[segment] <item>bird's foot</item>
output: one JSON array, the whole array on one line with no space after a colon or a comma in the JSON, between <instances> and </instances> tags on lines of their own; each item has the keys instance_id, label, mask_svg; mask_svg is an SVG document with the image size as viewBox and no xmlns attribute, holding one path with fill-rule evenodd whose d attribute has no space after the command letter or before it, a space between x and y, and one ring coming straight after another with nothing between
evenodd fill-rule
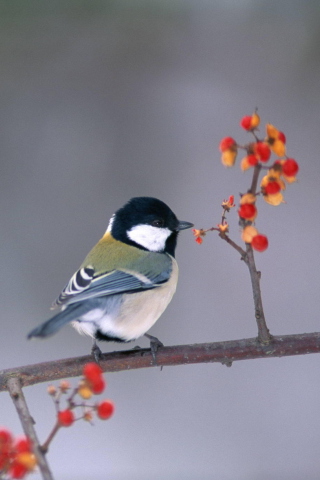
<instances>
[{"instance_id":1,"label":"bird's foot","mask_svg":"<svg viewBox=\"0 0 320 480\"><path fill-rule=\"evenodd\" d=\"M100 361L103 357L102 351L101 350L97 344L95 340L94 339L91 351L92 356L93 354L94 359L97 364L100 364Z\"/></svg>"},{"instance_id":2,"label":"bird's foot","mask_svg":"<svg viewBox=\"0 0 320 480\"><path fill-rule=\"evenodd\" d=\"M157 364L157 362L156 355L159 348L164 346L163 344L158 338L148 334L145 334L145 335L150 341L150 347L152 356L155 363Z\"/></svg>"}]
</instances>

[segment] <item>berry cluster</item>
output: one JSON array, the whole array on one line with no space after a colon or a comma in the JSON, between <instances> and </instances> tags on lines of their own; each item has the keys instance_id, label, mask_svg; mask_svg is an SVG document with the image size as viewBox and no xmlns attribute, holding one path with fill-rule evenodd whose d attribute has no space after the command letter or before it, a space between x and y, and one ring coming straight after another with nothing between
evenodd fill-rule
<instances>
[{"instance_id":1,"label":"berry cluster","mask_svg":"<svg viewBox=\"0 0 320 480\"><path fill-rule=\"evenodd\" d=\"M114 411L114 405L112 401L106 400L89 405L86 401L90 399L94 395L100 394L105 390L106 386L101 367L95 363L87 363L83 369L83 378L81 378L77 387L72 389L68 381L61 381L58 388L52 385L48 387L48 392L52 397L55 403L57 412L57 421L55 431L59 427L68 427L72 425L75 420L83 419L87 421L92 422L94 414L99 418L103 420L109 419L112 415ZM66 399L67 408L63 409L60 408L61 399L63 394L67 394L71 389L71 392ZM74 411L77 407L81 409L81 415L76 418ZM77 395L82 399L79 403L75 401Z\"/></svg>"},{"instance_id":2,"label":"berry cluster","mask_svg":"<svg viewBox=\"0 0 320 480\"><path fill-rule=\"evenodd\" d=\"M252 115L243 117L240 122L241 127L253 135L254 141L242 146L237 143L232 137L224 137L221 141L219 147L222 154L221 159L223 165L230 168L235 164L237 155L239 150L244 150L245 154L240 163L240 168L245 171L253 167L253 175L251 187L245 194L241 195L238 211L239 223L242 229L242 240L256 250L263 252L268 246L268 240L266 236L259 233L256 228L252 225L255 221L258 213L256 205L257 197L261 196L270 205L277 206L284 202L283 192L286 188L286 184L294 183L299 170L299 166L295 159L286 157L286 138L284 134L271 124L266 124L266 135L264 139L259 139L257 133L260 122L260 118L256 110ZM224 210L221 223L217 227L206 230L193 230L197 243L202 243L202 238L208 230L218 230L221 236L225 235L228 230L228 225L225 219L225 213L234 206L232 196L221 204ZM262 179L258 190L258 180L261 170L266 170L266 174ZM267 165L273 152L276 157L272 164Z\"/></svg>"},{"instance_id":3,"label":"berry cluster","mask_svg":"<svg viewBox=\"0 0 320 480\"><path fill-rule=\"evenodd\" d=\"M0 429L0 478L18 479L22 479L29 473L33 471L37 464L35 456L32 451L30 439L23 437L14 439L11 433L6 429Z\"/></svg>"}]
</instances>

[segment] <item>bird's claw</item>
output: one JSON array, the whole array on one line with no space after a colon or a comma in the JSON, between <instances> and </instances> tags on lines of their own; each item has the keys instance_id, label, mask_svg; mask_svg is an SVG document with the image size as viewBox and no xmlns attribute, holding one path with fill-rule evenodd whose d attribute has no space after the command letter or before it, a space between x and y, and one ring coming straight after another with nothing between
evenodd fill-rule
<instances>
[{"instance_id":1,"label":"bird's claw","mask_svg":"<svg viewBox=\"0 0 320 480\"><path fill-rule=\"evenodd\" d=\"M163 344L158 338L148 334L145 334L145 335L150 341L150 347L152 356L155 363L156 365L157 363L156 355L158 350L158 349L164 346Z\"/></svg>"},{"instance_id":2,"label":"bird's claw","mask_svg":"<svg viewBox=\"0 0 320 480\"><path fill-rule=\"evenodd\" d=\"M93 356L95 361L99 366L100 362L100 361L103 357L103 355L101 350L97 344L96 341L94 341L92 346L91 353Z\"/></svg>"}]
</instances>

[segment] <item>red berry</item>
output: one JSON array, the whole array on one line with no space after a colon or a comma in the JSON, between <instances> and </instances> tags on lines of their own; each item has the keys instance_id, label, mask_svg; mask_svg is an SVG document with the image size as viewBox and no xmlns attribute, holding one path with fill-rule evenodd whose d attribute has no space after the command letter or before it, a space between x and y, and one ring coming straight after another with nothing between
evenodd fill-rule
<instances>
[{"instance_id":1,"label":"red berry","mask_svg":"<svg viewBox=\"0 0 320 480\"><path fill-rule=\"evenodd\" d=\"M247 161L250 166L254 166L257 165L258 161L258 159L255 154L251 154L247 156Z\"/></svg>"},{"instance_id":2,"label":"red berry","mask_svg":"<svg viewBox=\"0 0 320 480\"><path fill-rule=\"evenodd\" d=\"M61 426L67 427L72 425L74 421L74 414L70 409L66 409L66 410L58 412L58 421Z\"/></svg>"},{"instance_id":3,"label":"red berry","mask_svg":"<svg viewBox=\"0 0 320 480\"><path fill-rule=\"evenodd\" d=\"M92 381L94 381L100 378L103 372L101 368L98 364L92 362L87 364L86 364L83 369L83 374L85 378L91 382Z\"/></svg>"},{"instance_id":4,"label":"red berry","mask_svg":"<svg viewBox=\"0 0 320 480\"><path fill-rule=\"evenodd\" d=\"M16 462L12 464L9 471L9 474L12 479L21 479L26 475L28 471L26 467L23 465L17 462Z\"/></svg>"},{"instance_id":5,"label":"red berry","mask_svg":"<svg viewBox=\"0 0 320 480\"><path fill-rule=\"evenodd\" d=\"M231 149L235 147L236 145L236 141L231 137L225 137L220 141L219 148L221 152L223 152L229 149Z\"/></svg>"},{"instance_id":6,"label":"red berry","mask_svg":"<svg viewBox=\"0 0 320 480\"><path fill-rule=\"evenodd\" d=\"M30 452L31 450L31 443L29 439L25 437L19 439L17 439L14 447L17 452L20 453Z\"/></svg>"},{"instance_id":7,"label":"red berry","mask_svg":"<svg viewBox=\"0 0 320 480\"><path fill-rule=\"evenodd\" d=\"M270 181L265 187L264 189L266 194L271 195L278 193L281 189L281 188L280 184L276 181Z\"/></svg>"},{"instance_id":8,"label":"red berry","mask_svg":"<svg viewBox=\"0 0 320 480\"><path fill-rule=\"evenodd\" d=\"M286 138L284 133L280 131L279 131L278 135L278 139L285 144L286 144Z\"/></svg>"},{"instance_id":9,"label":"red berry","mask_svg":"<svg viewBox=\"0 0 320 480\"><path fill-rule=\"evenodd\" d=\"M259 234L254 237L253 238L251 244L253 249L258 250L256 251L262 252L268 248L268 238L264 235Z\"/></svg>"},{"instance_id":10,"label":"red berry","mask_svg":"<svg viewBox=\"0 0 320 480\"><path fill-rule=\"evenodd\" d=\"M104 379L101 375L101 377L97 378L93 381L90 381L90 385L91 389L94 394L101 394L104 390L106 386L106 384Z\"/></svg>"},{"instance_id":11,"label":"red berry","mask_svg":"<svg viewBox=\"0 0 320 480\"><path fill-rule=\"evenodd\" d=\"M5 447L7 447L11 445L13 441L13 439L11 433L7 430L4 429L0 430L0 451Z\"/></svg>"},{"instance_id":12,"label":"red berry","mask_svg":"<svg viewBox=\"0 0 320 480\"><path fill-rule=\"evenodd\" d=\"M285 160L282 165L282 170L285 176L292 177L294 176L298 173L299 169L299 165L298 164L294 159L290 158L286 160Z\"/></svg>"},{"instance_id":13,"label":"red berry","mask_svg":"<svg viewBox=\"0 0 320 480\"><path fill-rule=\"evenodd\" d=\"M97 414L100 419L104 420L108 419L113 415L114 411L114 403L109 400L104 400L106 401L102 401L101 403L97 405Z\"/></svg>"},{"instance_id":14,"label":"red berry","mask_svg":"<svg viewBox=\"0 0 320 480\"><path fill-rule=\"evenodd\" d=\"M262 162L266 162L269 160L271 153L271 151L269 147L266 143L262 142L257 142L254 146L254 150L256 154Z\"/></svg>"},{"instance_id":15,"label":"red berry","mask_svg":"<svg viewBox=\"0 0 320 480\"><path fill-rule=\"evenodd\" d=\"M242 218L247 219L249 219L255 216L257 211L255 205L253 204L244 204L242 205L241 205L238 211L238 215Z\"/></svg>"},{"instance_id":16,"label":"red berry","mask_svg":"<svg viewBox=\"0 0 320 480\"><path fill-rule=\"evenodd\" d=\"M241 119L240 123L241 127L245 129L245 130L249 130L251 129L252 117L253 116L245 116Z\"/></svg>"}]
</instances>

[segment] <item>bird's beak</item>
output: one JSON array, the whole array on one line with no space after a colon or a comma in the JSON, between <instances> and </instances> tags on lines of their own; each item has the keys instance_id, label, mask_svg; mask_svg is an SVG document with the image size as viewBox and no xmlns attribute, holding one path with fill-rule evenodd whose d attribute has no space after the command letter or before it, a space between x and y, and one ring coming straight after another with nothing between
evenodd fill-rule
<instances>
[{"instance_id":1,"label":"bird's beak","mask_svg":"<svg viewBox=\"0 0 320 480\"><path fill-rule=\"evenodd\" d=\"M178 231L190 228L194 226L195 225L191 223L186 221L178 221L177 231L178 229Z\"/></svg>"}]
</instances>

